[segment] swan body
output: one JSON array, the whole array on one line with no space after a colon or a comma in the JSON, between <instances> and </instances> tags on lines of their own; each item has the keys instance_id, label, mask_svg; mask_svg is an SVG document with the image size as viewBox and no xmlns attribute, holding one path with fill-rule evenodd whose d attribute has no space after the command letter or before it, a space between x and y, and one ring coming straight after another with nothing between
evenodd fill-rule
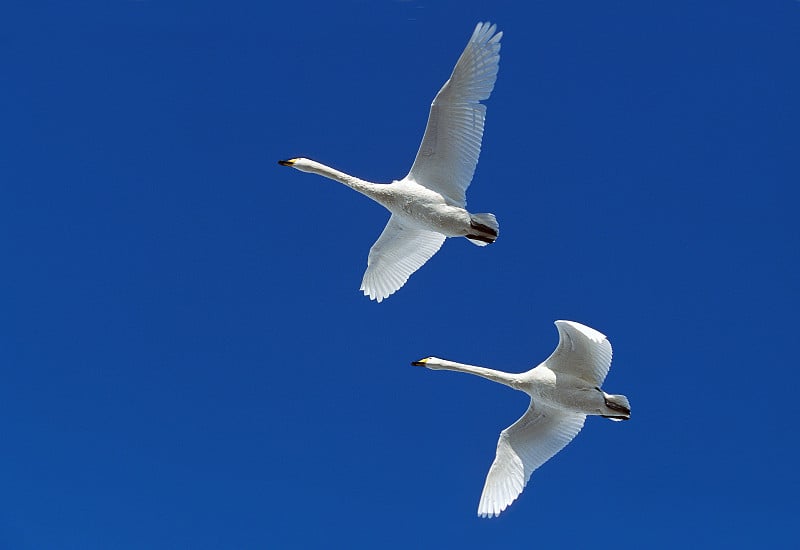
<instances>
[{"instance_id":1,"label":"swan body","mask_svg":"<svg viewBox=\"0 0 800 550\"><path fill-rule=\"evenodd\" d=\"M630 418L630 406L626 396L607 394L600 388L609 370L612 357L612 346L603 334L587 326L571 321L555 321L560 340L556 350L542 363L530 371L516 374L430 357L412 362L413 366L424 366L430 369L460 371L480 376L525 392L532 398L529 407L522 417L500 433L495 459L489 470L478 507L478 516L493 517L499 515L520 495L532 473L569 443L581 430L587 415L599 415L615 420L626 420Z\"/></svg>"},{"instance_id":2,"label":"swan body","mask_svg":"<svg viewBox=\"0 0 800 550\"><path fill-rule=\"evenodd\" d=\"M278 161L282 165L320 175L344 184L378 202L392 212L389 221L370 251L360 290L371 299L380 302L402 287L411 275L437 252L447 237L465 237L476 245L484 246L495 241L499 233L499 227L493 213L472 214L466 210L466 190L471 182L479 158L485 119L485 106L479 102L488 98L494 86L498 72L501 32L496 32L496 26L488 23L478 23L451 76L434 98L424 136L411 170L403 179L386 184L365 181L310 159L302 157Z\"/></svg>"}]
</instances>

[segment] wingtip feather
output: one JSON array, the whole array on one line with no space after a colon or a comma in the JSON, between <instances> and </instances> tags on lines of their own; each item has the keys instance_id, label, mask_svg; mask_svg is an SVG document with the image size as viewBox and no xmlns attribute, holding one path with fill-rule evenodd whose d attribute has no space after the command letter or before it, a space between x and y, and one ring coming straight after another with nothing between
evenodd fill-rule
<instances>
[{"instance_id":1,"label":"wingtip feather","mask_svg":"<svg viewBox=\"0 0 800 550\"><path fill-rule=\"evenodd\" d=\"M586 325L574 321L562 320L558 320L553 323L557 326L569 327L584 335L593 341L600 342L607 339L606 335Z\"/></svg>"}]
</instances>

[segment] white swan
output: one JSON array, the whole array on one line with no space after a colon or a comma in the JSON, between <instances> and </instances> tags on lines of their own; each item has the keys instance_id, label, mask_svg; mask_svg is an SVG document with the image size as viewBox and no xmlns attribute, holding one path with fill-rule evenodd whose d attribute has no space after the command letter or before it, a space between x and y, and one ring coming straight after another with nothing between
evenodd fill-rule
<instances>
[{"instance_id":1,"label":"white swan","mask_svg":"<svg viewBox=\"0 0 800 550\"><path fill-rule=\"evenodd\" d=\"M283 159L279 164L334 179L379 202L391 212L391 216L381 235L370 250L367 267L360 289L372 299L380 302L402 287L411 275L438 251L446 237L464 236L479 246L494 242L498 235L498 224L493 214L471 214L466 210L465 192L470 183L478 161L484 126L485 106L478 102L488 98L494 86L498 70L501 32L495 34L496 26L479 22L455 66L452 75L437 94L431 106L425 134L411 170L404 179L387 184L377 184L362 180L306 158Z\"/></svg>"},{"instance_id":2,"label":"white swan","mask_svg":"<svg viewBox=\"0 0 800 550\"><path fill-rule=\"evenodd\" d=\"M592 328L572 321L555 321L560 339L558 346L551 356L538 366L528 372L515 374L429 357L411 364L437 370L453 370L477 375L528 393L531 397L530 406L523 416L500 434L495 459L488 473L478 508L478 515L484 517L497 516L519 496L533 471L538 468L570 442L580 431L587 415L599 415L615 420L626 420L630 418L630 406L626 396L606 394L600 387L608 372L612 358L612 348L605 336Z\"/></svg>"}]
</instances>

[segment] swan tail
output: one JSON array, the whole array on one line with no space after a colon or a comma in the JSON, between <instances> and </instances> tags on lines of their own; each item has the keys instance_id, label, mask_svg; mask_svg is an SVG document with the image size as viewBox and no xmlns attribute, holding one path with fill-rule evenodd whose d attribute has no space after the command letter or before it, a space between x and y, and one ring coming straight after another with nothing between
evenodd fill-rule
<instances>
[{"instance_id":1,"label":"swan tail","mask_svg":"<svg viewBox=\"0 0 800 550\"><path fill-rule=\"evenodd\" d=\"M471 242L479 246L485 246L494 242L497 238L499 234L499 225L494 214L488 213L481 213L479 214L470 214L470 233L464 236Z\"/></svg>"},{"instance_id":2,"label":"swan tail","mask_svg":"<svg viewBox=\"0 0 800 550\"><path fill-rule=\"evenodd\" d=\"M622 395L614 395L603 392L607 414L601 415L612 420L617 421L626 420L630 419L630 405L626 396Z\"/></svg>"}]
</instances>

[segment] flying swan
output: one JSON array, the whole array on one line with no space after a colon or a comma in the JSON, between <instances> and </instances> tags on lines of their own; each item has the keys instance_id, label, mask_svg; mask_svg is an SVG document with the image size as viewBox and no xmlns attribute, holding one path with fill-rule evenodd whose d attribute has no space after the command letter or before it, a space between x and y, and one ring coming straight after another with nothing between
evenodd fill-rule
<instances>
[{"instance_id":1,"label":"flying swan","mask_svg":"<svg viewBox=\"0 0 800 550\"><path fill-rule=\"evenodd\" d=\"M516 374L430 357L412 362L413 366L424 366L430 369L459 371L477 375L528 393L531 398L530 406L523 416L500 433L495 459L489 470L478 507L478 515L482 517L497 517L521 494L532 472L565 447L581 430L587 415L598 415L618 421L630 419L630 405L626 396L606 394L600 387L608 372L612 358L612 348L604 334L576 322L560 320L555 322L560 338L557 348L543 363L528 372Z\"/></svg>"},{"instance_id":2,"label":"flying swan","mask_svg":"<svg viewBox=\"0 0 800 550\"><path fill-rule=\"evenodd\" d=\"M370 251L367 266L360 289L373 300L380 302L402 287L411 275L438 251L446 237L464 236L479 247L494 242L498 235L499 226L493 213L471 214L466 209L465 192L472 179L480 154L486 107L479 102L488 98L494 86L498 72L501 32L496 32L496 26L488 23L478 23L452 74L433 100L424 136L411 170L403 179L387 184L379 184L362 180L307 158L282 159L279 164L326 177L344 184L378 202L392 212L389 221Z\"/></svg>"}]
</instances>

